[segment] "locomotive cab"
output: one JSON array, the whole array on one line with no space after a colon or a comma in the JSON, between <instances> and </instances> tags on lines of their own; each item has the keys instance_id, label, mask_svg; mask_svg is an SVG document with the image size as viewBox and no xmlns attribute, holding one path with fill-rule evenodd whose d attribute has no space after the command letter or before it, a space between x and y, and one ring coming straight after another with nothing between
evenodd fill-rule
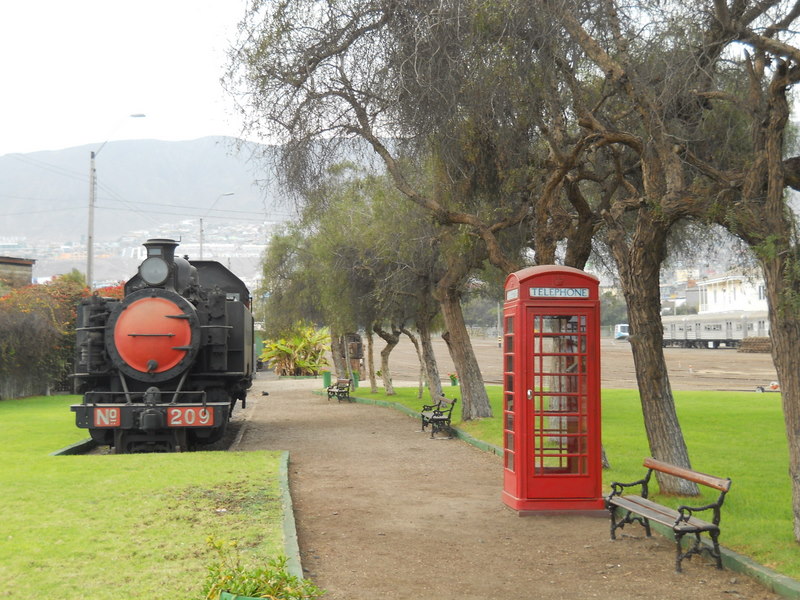
<instances>
[{"instance_id":1,"label":"locomotive cab","mask_svg":"<svg viewBox=\"0 0 800 600\"><path fill-rule=\"evenodd\" d=\"M216 441L223 436L237 399L244 403L252 375L252 316L249 311L249 293L244 283L217 261L199 261L200 269L187 258L175 257L176 241L169 239L151 239L146 242L147 256L134 276L126 283L123 300L104 299L95 296L81 303L78 313L75 377L84 396L82 404L72 406L78 427L88 428L95 442L114 446L116 452L179 450Z\"/></svg>"}]
</instances>

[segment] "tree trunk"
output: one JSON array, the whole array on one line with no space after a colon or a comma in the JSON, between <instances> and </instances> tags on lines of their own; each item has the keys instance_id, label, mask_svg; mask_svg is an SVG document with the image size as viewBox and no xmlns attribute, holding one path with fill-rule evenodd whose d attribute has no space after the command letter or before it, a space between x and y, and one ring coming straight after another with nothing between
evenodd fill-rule
<instances>
[{"instance_id":1,"label":"tree trunk","mask_svg":"<svg viewBox=\"0 0 800 600\"><path fill-rule=\"evenodd\" d=\"M631 335L629 339L632 350L647 436L651 453L654 458L682 467L691 468L687 448L678 420L662 346L663 336L660 311L659 282L660 267L666 248L666 229L653 219L651 213L642 207L637 216L639 222L630 245L626 244L624 231L617 229L609 232L609 239L619 270L623 290L627 303ZM678 478L656 474L661 491L668 494L695 496L699 494L697 484Z\"/></svg>"},{"instance_id":2,"label":"tree trunk","mask_svg":"<svg viewBox=\"0 0 800 600\"><path fill-rule=\"evenodd\" d=\"M462 397L462 419L466 421L479 418L491 417L492 413L480 368L477 362L464 321L460 301L460 296L452 290L448 290L439 298L447 331L446 342L457 371L461 387Z\"/></svg>"},{"instance_id":3,"label":"tree trunk","mask_svg":"<svg viewBox=\"0 0 800 600\"><path fill-rule=\"evenodd\" d=\"M792 490L792 508L794 519L794 536L796 541L800 542L800 355L796 352L800 345L800 316L796 306L788 306L787 297L797 294L797 290L800 285L795 281L793 286L786 278L787 264L786 254L779 254L772 258L762 260L767 291L767 297L770 310L770 331L772 342L772 355L780 387L789 454L789 472Z\"/></svg>"},{"instance_id":4,"label":"tree trunk","mask_svg":"<svg viewBox=\"0 0 800 600\"><path fill-rule=\"evenodd\" d=\"M345 344L345 337L341 335L331 335L331 353L337 378L346 378L350 377L348 367L345 362L344 358Z\"/></svg>"},{"instance_id":5,"label":"tree trunk","mask_svg":"<svg viewBox=\"0 0 800 600\"><path fill-rule=\"evenodd\" d=\"M767 90L761 90L764 65L752 72L751 98L761 100L750 108L754 119L752 129L754 153L742 180L740 194L721 223L748 243L758 258L763 270L768 301L773 360L781 390L782 404L789 454L789 473L792 491L793 531L796 542L800 542L800 356L797 351L800 346L800 249L797 244L797 231L794 216L787 202L786 187L789 183L784 162L785 136L790 114L787 90L797 79L797 69L780 60L773 63L772 80Z\"/></svg>"},{"instance_id":6,"label":"tree trunk","mask_svg":"<svg viewBox=\"0 0 800 600\"><path fill-rule=\"evenodd\" d=\"M422 351L422 362L425 369L430 392L432 398L439 398L443 393L438 367L433 348L429 323L417 322L417 330L419 334Z\"/></svg>"},{"instance_id":7,"label":"tree trunk","mask_svg":"<svg viewBox=\"0 0 800 600\"><path fill-rule=\"evenodd\" d=\"M397 394L394 390L389 365L389 358L392 351L399 342L399 331L393 328L391 333L386 331L375 325L372 329L386 342L386 346L380 351L381 359L381 374L386 395L390 396Z\"/></svg>"},{"instance_id":8,"label":"tree trunk","mask_svg":"<svg viewBox=\"0 0 800 600\"><path fill-rule=\"evenodd\" d=\"M367 370L370 383L370 387L371 393L378 393L377 381L376 379L374 365L374 344L373 333L371 328L366 331L367 343Z\"/></svg>"},{"instance_id":9,"label":"tree trunk","mask_svg":"<svg viewBox=\"0 0 800 600\"><path fill-rule=\"evenodd\" d=\"M417 397L421 399L423 397L424 385L426 381L426 377L423 358L422 355L420 345L415 335L406 327L401 327L400 331L407 336L412 343L415 349L419 364L418 391Z\"/></svg>"},{"instance_id":10,"label":"tree trunk","mask_svg":"<svg viewBox=\"0 0 800 600\"><path fill-rule=\"evenodd\" d=\"M767 226L761 237L761 242L755 249L763 267L769 310L773 360L780 385L789 454L789 472L792 490L792 509L795 541L800 542L800 357L796 351L800 346L800 249L797 245L797 231L791 211L786 204L786 175L783 164L784 137L790 113L786 90L788 86L786 64L779 62L769 89L768 120L762 121L766 127L756 130L756 134L764 140L761 144L767 167L761 172L755 171L753 190L765 190L762 197L751 194L757 199L751 207L751 214L758 223L758 218ZM761 197L765 200L762 208Z\"/></svg>"}]
</instances>

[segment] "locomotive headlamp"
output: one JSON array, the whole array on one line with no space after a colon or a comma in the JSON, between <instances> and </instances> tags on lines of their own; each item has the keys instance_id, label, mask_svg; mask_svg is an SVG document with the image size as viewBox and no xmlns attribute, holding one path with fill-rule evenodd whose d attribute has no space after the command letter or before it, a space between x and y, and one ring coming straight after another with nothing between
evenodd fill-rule
<instances>
[{"instance_id":1,"label":"locomotive headlamp","mask_svg":"<svg viewBox=\"0 0 800 600\"><path fill-rule=\"evenodd\" d=\"M142 262L139 268L139 273L143 280L149 285L160 285L166 282L169 275L169 265L164 259L158 256L150 256Z\"/></svg>"}]
</instances>

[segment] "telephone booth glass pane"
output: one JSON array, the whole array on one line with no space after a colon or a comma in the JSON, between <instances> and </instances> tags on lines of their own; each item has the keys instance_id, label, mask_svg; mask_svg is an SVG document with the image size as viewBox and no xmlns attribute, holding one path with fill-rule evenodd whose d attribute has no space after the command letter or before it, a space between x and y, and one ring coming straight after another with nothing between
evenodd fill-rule
<instances>
[{"instance_id":1,"label":"telephone booth glass pane","mask_svg":"<svg viewBox=\"0 0 800 600\"><path fill-rule=\"evenodd\" d=\"M586 315L563 315L533 314L532 389L532 467L534 476L587 475L588 424L587 327Z\"/></svg>"},{"instance_id":2,"label":"telephone booth glass pane","mask_svg":"<svg viewBox=\"0 0 800 600\"><path fill-rule=\"evenodd\" d=\"M505 331L503 348L505 358L504 365L504 433L505 445L504 458L505 468L511 471L515 471L515 422L514 355L514 317L505 317Z\"/></svg>"}]
</instances>

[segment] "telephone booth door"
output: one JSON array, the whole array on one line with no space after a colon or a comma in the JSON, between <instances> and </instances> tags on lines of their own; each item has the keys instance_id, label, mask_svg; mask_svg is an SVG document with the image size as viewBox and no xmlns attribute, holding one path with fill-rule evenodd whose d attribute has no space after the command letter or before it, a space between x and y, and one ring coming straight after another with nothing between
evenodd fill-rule
<instances>
[{"instance_id":1,"label":"telephone booth door","mask_svg":"<svg viewBox=\"0 0 800 600\"><path fill-rule=\"evenodd\" d=\"M575 269L548 266L526 269L509 276L506 287L504 365L504 432L505 450L504 503L521 511L562 510L594 510L603 509L600 432L599 371L599 304L596 278Z\"/></svg>"},{"instance_id":2,"label":"telephone booth door","mask_svg":"<svg viewBox=\"0 0 800 600\"><path fill-rule=\"evenodd\" d=\"M538 498L589 497L593 491L593 480L588 476L589 424L588 351L587 332L592 316L588 311L573 310L567 315L530 308L527 320L531 329L530 367L529 376L531 380L525 394L531 396L528 401L530 438L532 442L528 464L529 493Z\"/></svg>"}]
</instances>

